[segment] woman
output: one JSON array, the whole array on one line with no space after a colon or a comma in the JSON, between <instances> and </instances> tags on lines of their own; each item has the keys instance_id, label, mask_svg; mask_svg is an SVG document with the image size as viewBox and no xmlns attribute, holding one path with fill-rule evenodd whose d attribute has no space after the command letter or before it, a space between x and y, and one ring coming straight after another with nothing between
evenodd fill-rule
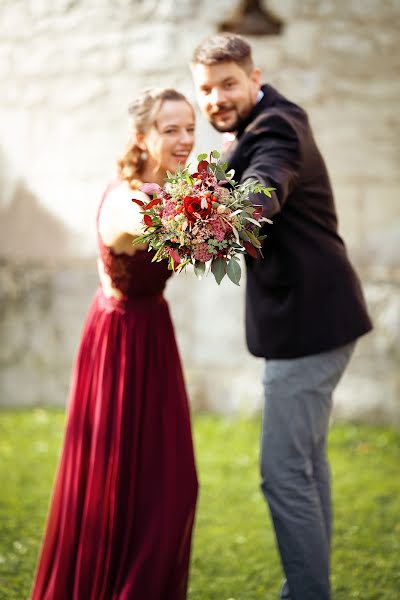
<instances>
[{"instance_id":1,"label":"woman","mask_svg":"<svg viewBox=\"0 0 400 600\"><path fill-rule=\"evenodd\" d=\"M197 482L191 436L189 411L177 348L167 305L162 294L169 272L165 263L151 263L152 253L133 245L133 239L140 231L140 210L131 198L149 199L138 189L142 182L163 182L167 170L173 172L186 162L194 142L194 112L186 98L174 90L146 90L130 107L133 129L132 141L125 155L119 162L119 179L105 191L98 215L99 268L101 284L92 304L84 328L74 371L65 439L31 600L180 600L186 598L191 539L197 492Z\"/></svg>"}]
</instances>

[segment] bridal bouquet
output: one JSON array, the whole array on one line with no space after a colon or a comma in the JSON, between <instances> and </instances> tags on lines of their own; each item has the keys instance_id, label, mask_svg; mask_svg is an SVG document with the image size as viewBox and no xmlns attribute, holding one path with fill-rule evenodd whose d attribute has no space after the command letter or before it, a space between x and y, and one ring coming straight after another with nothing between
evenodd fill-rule
<instances>
[{"instance_id":1,"label":"bridal bouquet","mask_svg":"<svg viewBox=\"0 0 400 600\"><path fill-rule=\"evenodd\" d=\"M167 172L167 178L164 187L151 183L143 184L140 189L153 198L147 204L141 200L133 199L140 207L143 215L144 234L135 240L135 244L148 244L149 250L156 251L152 261L168 260L170 269L180 271L191 264L198 278L202 278L208 266L219 285L225 275L238 286L241 275L239 256L246 252L255 258L261 250L261 242L266 237L260 234L262 225L269 220L261 216L261 206L255 206L248 199L250 194L263 192L271 198L271 191L276 188L267 188L252 180L239 184L233 180L233 172L226 172L227 164L219 162L220 154L214 150L210 155L202 154L198 156L198 164L196 173L190 174L187 168L174 174Z\"/></svg>"}]
</instances>

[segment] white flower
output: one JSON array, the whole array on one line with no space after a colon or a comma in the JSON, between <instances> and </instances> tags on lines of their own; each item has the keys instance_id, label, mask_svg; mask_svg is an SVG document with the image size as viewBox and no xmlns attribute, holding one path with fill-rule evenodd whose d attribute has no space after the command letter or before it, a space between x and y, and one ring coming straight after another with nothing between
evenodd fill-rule
<instances>
[{"instance_id":1,"label":"white flower","mask_svg":"<svg viewBox=\"0 0 400 600\"><path fill-rule=\"evenodd\" d=\"M207 198L203 197L201 199L201 208L203 209L207 209L208 205L208 203Z\"/></svg>"}]
</instances>

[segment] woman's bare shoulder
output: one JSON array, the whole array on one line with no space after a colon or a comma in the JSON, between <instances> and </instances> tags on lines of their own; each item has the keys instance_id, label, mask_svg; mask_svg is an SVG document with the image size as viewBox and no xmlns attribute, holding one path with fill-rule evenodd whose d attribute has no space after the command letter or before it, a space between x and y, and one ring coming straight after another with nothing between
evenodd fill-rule
<instances>
[{"instance_id":1,"label":"woman's bare shoulder","mask_svg":"<svg viewBox=\"0 0 400 600\"><path fill-rule=\"evenodd\" d=\"M138 199L148 203L149 197L139 190L132 189L127 182L121 182L114 186L107 194L103 202L99 217L99 232L105 243L112 245L119 236L126 233L133 235L138 235L142 233L142 217L140 213L140 207L131 200Z\"/></svg>"}]
</instances>

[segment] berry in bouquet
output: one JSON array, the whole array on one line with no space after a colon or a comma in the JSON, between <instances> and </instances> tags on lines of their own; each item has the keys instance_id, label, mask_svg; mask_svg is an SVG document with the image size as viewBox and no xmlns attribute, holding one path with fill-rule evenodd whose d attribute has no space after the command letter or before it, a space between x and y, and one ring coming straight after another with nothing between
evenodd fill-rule
<instances>
[{"instance_id":1,"label":"berry in bouquet","mask_svg":"<svg viewBox=\"0 0 400 600\"><path fill-rule=\"evenodd\" d=\"M265 193L269 198L274 188L266 188L253 179L240 184L233 180L233 172L226 172L227 164L219 161L220 154L214 150L210 155L202 154L198 156L198 164L196 173L189 173L189 167L172 174L168 171L165 185L161 188L158 184L148 183L142 185L140 189L152 197L147 204L141 200L133 199L140 207L143 215L144 234L135 240L135 244L147 244L149 249L155 252L153 261L168 260L169 268L180 272L189 265L193 265L196 276L201 278L208 269L212 272L219 285L226 274L232 282L239 285L241 275L240 256L247 253L256 259L261 250L261 242L267 236L260 234L264 223L272 221L262 216L262 205L254 205L249 199L250 194Z\"/></svg>"}]
</instances>

